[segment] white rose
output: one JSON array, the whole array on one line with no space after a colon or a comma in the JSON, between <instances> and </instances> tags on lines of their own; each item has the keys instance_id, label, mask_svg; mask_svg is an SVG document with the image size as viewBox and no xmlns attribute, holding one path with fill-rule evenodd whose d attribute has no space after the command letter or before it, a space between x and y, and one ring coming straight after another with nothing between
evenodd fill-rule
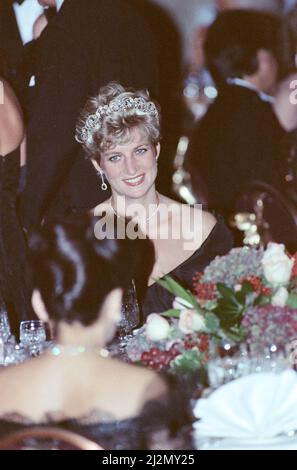
<instances>
[{"instance_id":1,"label":"white rose","mask_svg":"<svg viewBox=\"0 0 297 470\"><path fill-rule=\"evenodd\" d=\"M194 332L195 331L199 331L205 328L205 321L202 315L199 314L193 310L192 310L186 309L188 310L182 310L180 314L178 326L181 331L185 334L190 334Z\"/></svg>"},{"instance_id":2,"label":"white rose","mask_svg":"<svg viewBox=\"0 0 297 470\"><path fill-rule=\"evenodd\" d=\"M285 252L285 248L283 244L269 243L261 261L263 266L265 278L271 283L275 285L283 285L287 284L290 278L292 269L293 268L294 260L288 257Z\"/></svg>"},{"instance_id":3,"label":"white rose","mask_svg":"<svg viewBox=\"0 0 297 470\"><path fill-rule=\"evenodd\" d=\"M193 305L189 302L186 300L182 298L177 296L174 301L173 303L173 307L174 309L183 310L186 308L187 309L193 309Z\"/></svg>"},{"instance_id":4,"label":"white rose","mask_svg":"<svg viewBox=\"0 0 297 470\"><path fill-rule=\"evenodd\" d=\"M284 287L280 287L274 295L271 302L273 306L281 307L285 307L289 294L286 288Z\"/></svg>"},{"instance_id":5,"label":"white rose","mask_svg":"<svg viewBox=\"0 0 297 470\"><path fill-rule=\"evenodd\" d=\"M155 313L151 313L147 318L146 323L146 335L149 340L154 341L160 341L167 338L169 332L170 326L167 320L163 317Z\"/></svg>"}]
</instances>

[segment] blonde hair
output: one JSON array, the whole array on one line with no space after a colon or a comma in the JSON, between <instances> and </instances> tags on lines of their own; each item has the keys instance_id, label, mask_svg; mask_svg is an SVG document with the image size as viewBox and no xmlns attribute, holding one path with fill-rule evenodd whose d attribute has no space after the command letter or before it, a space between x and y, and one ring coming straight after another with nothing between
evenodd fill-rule
<instances>
[{"instance_id":1,"label":"blonde hair","mask_svg":"<svg viewBox=\"0 0 297 470\"><path fill-rule=\"evenodd\" d=\"M96 158L100 157L100 152L104 151L109 148L130 141L131 131L136 127L146 134L155 146L161 139L160 130L160 108L158 104L151 100L148 91L142 90L137 91L125 88L117 82L112 82L100 89L98 95L88 99L79 117L76 128L76 140L81 143L88 156L92 158Z\"/></svg>"}]
</instances>

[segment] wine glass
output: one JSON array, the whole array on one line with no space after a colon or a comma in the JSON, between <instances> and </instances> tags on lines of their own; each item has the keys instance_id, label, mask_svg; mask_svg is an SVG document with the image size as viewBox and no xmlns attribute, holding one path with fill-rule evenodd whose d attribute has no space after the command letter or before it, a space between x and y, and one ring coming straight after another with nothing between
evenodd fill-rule
<instances>
[{"instance_id":1,"label":"wine glass","mask_svg":"<svg viewBox=\"0 0 297 470\"><path fill-rule=\"evenodd\" d=\"M121 312L121 319L118 325L118 329L121 334L129 334L139 324L140 318L140 314L135 285L134 281L132 281L128 288L125 291L123 295L122 305Z\"/></svg>"},{"instance_id":2,"label":"wine glass","mask_svg":"<svg viewBox=\"0 0 297 470\"><path fill-rule=\"evenodd\" d=\"M118 325L117 335L119 339L120 345L120 351L124 352L127 342L132 333L132 330L138 326L140 321L140 311L138 302L137 297L136 289L134 281L132 280L128 288L124 291L122 303L121 314L121 319Z\"/></svg>"},{"instance_id":3,"label":"wine glass","mask_svg":"<svg viewBox=\"0 0 297 470\"><path fill-rule=\"evenodd\" d=\"M46 335L45 322L38 320L30 320L26 321L22 321L20 325L20 341L23 347L28 350L31 356L37 356L42 352L44 344L46 340Z\"/></svg>"}]
</instances>

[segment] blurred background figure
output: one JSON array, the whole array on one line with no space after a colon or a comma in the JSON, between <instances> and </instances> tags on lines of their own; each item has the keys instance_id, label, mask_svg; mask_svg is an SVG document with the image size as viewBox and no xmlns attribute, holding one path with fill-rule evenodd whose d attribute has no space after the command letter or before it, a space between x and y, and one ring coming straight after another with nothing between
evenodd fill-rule
<instances>
[{"instance_id":1,"label":"blurred background figure","mask_svg":"<svg viewBox=\"0 0 297 470\"><path fill-rule=\"evenodd\" d=\"M14 334L18 334L19 322L33 316L30 299L31 295L28 273L26 269L26 245L23 233L20 227L16 211L16 201L18 188L22 152L22 161L24 165L25 149L25 134L23 117L19 102L8 83L2 79L0 83L2 91L0 109L0 260L0 301L1 307L7 310L11 328Z\"/></svg>"},{"instance_id":2,"label":"blurred background figure","mask_svg":"<svg viewBox=\"0 0 297 470\"><path fill-rule=\"evenodd\" d=\"M181 134L173 163L173 168L170 172L172 179L175 196L190 203L195 202L190 180L190 174L184 170L184 162L189 140L189 135L196 121L202 118L209 106L217 96L218 91L214 82L206 67L204 53L204 43L208 28L214 20L219 12L228 9L252 9L277 14L283 24L282 28L283 44L281 59L283 63L287 63L290 71L292 57L295 53L295 42L292 33L287 31L286 21L288 13L293 5L285 5L283 1L273 0L226 0L189 0L183 3L178 0L152 0L168 11L176 25L180 34L183 54L182 61L183 84L181 97L183 104ZM295 2L288 0L286 4Z\"/></svg>"},{"instance_id":3,"label":"blurred background figure","mask_svg":"<svg viewBox=\"0 0 297 470\"><path fill-rule=\"evenodd\" d=\"M206 63L218 90L218 96L200 121L195 125L185 163L191 174L193 187L199 199L228 216L233 213L236 198L245 183L252 180L261 180L280 188L282 182L279 164L282 152L282 141L286 134L275 114L272 105L277 88L278 81L288 70L282 59L282 34L281 23L278 17L250 10L229 10L220 14L208 30L204 47Z\"/></svg>"},{"instance_id":4,"label":"blurred background figure","mask_svg":"<svg viewBox=\"0 0 297 470\"><path fill-rule=\"evenodd\" d=\"M26 103L26 87L28 78L27 74L26 57L26 49L28 45L33 39L33 26L36 20L43 12L43 8L38 2L38 0L1 0L0 5L0 48L1 54L6 63L6 78L12 85L24 107Z\"/></svg>"},{"instance_id":5,"label":"blurred background figure","mask_svg":"<svg viewBox=\"0 0 297 470\"><path fill-rule=\"evenodd\" d=\"M281 13L283 6L283 0L216 0L216 4L219 11L222 11L228 9L237 9L242 8L259 10L276 13Z\"/></svg>"},{"instance_id":6,"label":"blurred background figure","mask_svg":"<svg viewBox=\"0 0 297 470\"><path fill-rule=\"evenodd\" d=\"M156 53L159 83L157 99L161 106L162 110L162 153L163 157L159 164L157 185L163 193L170 197L173 196L172 185L173 162L179 138L183 130L183 122L185 115L185 111L182 94L182 88L183 64L185 49L183 42L183 38L176 23L175 19L162 2L151 0L129 0L129 3L144 16L153 34L154 46ZM184 2L184 9L188 8L188 2ZM174 13L178 14L179 10Z\"/></svg>"},{"instance_id":7,"label":"blurred background figure","mask_svg":"<svg viewBox=\"0 0 297 470\"><path fill-rule=\"evenodd\" d=\"M155 432L163 431L169 436L171 432L178 432L188 419L182 393L175 389L170 379L161 378L157 373L142 367L134 366L110 357L105 347L113 337L120 314L123 291L143 267L143 257L149 258L146 282L154 261L154 250L150 240L108 239L97 240L94 235L96 220L86 217L74 217L69 220L48 225L31 238L31 254L34 284L32 303L38 317L51 323L55 342L44 354L15 367L5 369L0 376L1 401L0 406L0 436L14 430L36 424L49 424L73 431L96 441L106 449L147 449ZM15 394L15 383L21 384L22 394ZM189 442L181 442L183 450L189 448Z\"/></svg>"}]
</instances>

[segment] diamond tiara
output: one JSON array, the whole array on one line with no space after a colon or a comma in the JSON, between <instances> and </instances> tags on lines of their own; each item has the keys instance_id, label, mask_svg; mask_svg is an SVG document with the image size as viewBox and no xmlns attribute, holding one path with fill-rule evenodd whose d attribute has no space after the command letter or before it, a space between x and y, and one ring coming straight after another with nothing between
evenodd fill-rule
<instances>
[{"instance_id":1,"label":"diamond tiara","mask_svg":"<svg viewBox=\"0 0 297 470\"><path fill-rule=\"evenodd\" d=\"M158 111L155 104L151 101L147 101L142 97L125 97L114 100L110 105L99 106L96 111L95 114L91 114L86 120L85 124L80 130L80 136L76 136L76 140L81 143L85 143L89 140L89 136L91 132L100 128L100 124L102 117L106 116L115 112L124 112L129 110L134 109L138 111L142 114L147 114L158 117L159 116Z\"/></svg>"}]
</instances>

